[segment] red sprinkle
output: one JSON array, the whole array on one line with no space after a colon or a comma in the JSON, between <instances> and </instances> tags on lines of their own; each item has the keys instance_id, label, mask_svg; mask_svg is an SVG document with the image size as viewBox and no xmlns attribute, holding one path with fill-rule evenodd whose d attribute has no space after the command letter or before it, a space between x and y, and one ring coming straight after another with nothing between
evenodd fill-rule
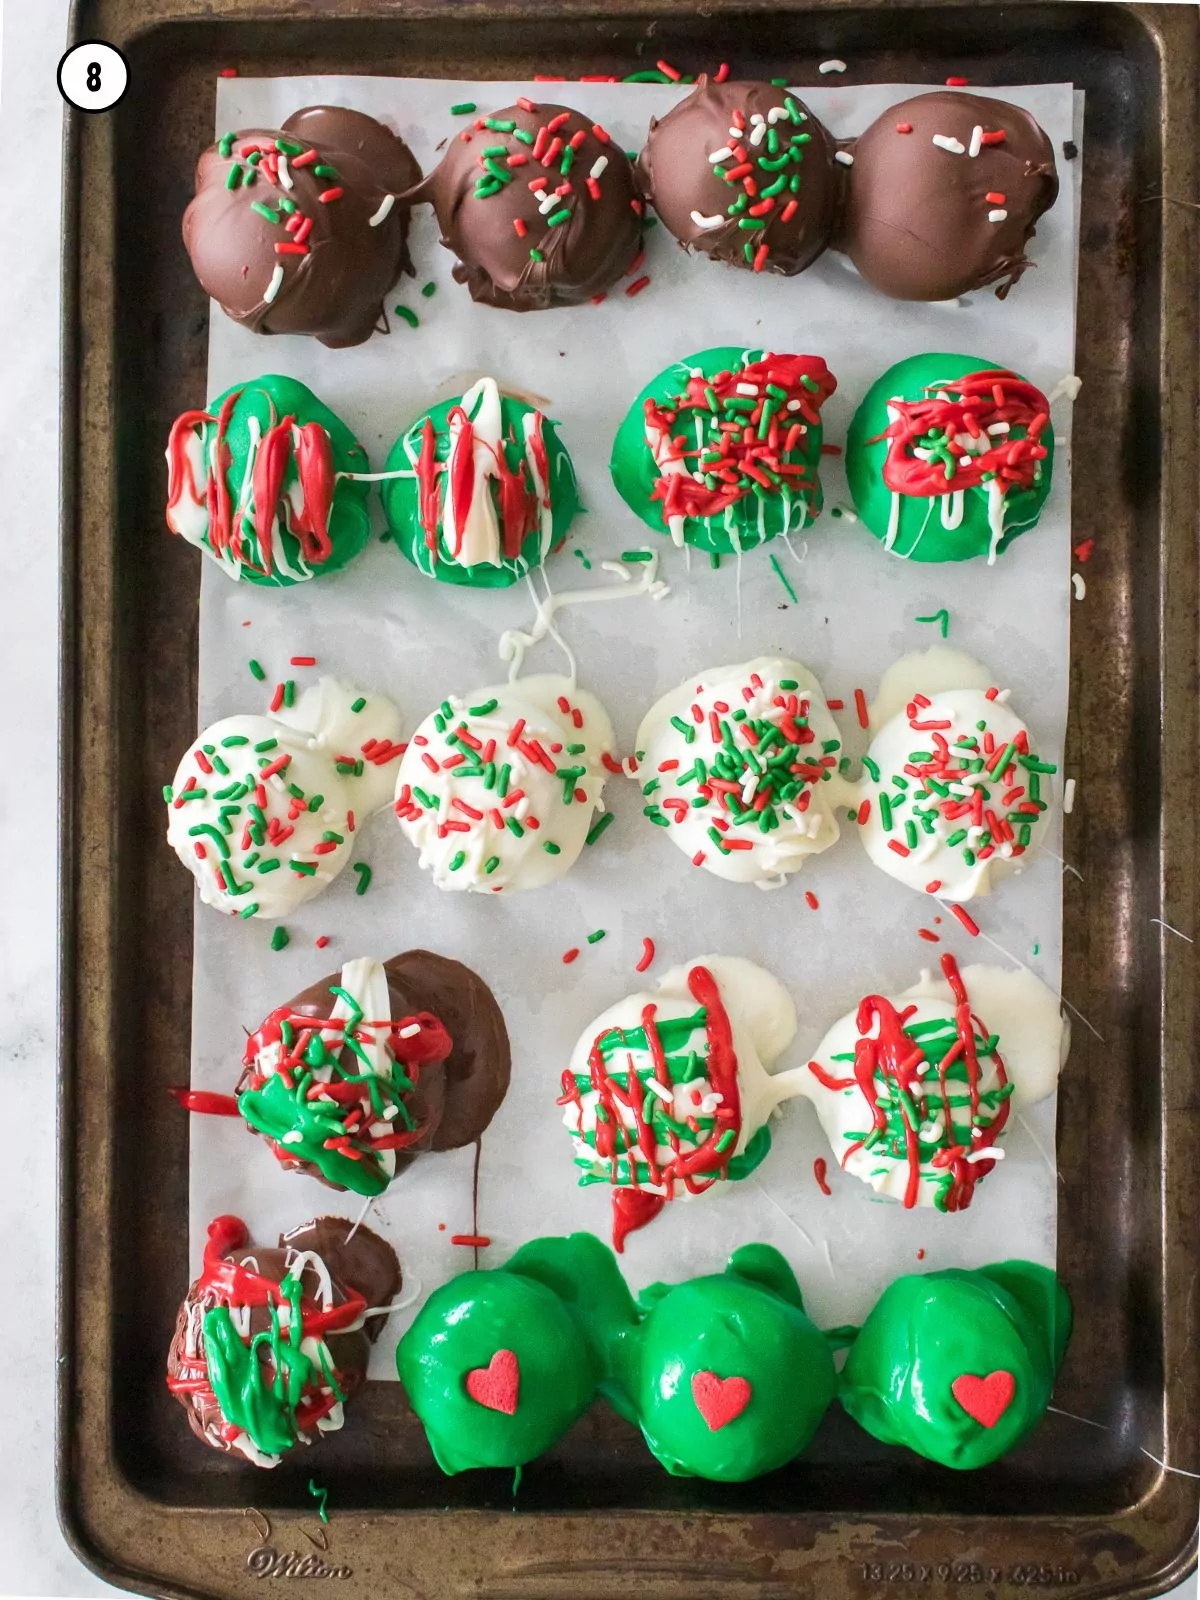
<instances>
[{"instance_id":1,"label":"red sprinkle","mask_svg":"<svg viewBox=\"0 0 1200 1600\"><path fill-rule=\"evenodd\" d=\"M322 203L329 203L341 198L345 192L342 186L334 186L318 194L317 198Z\"/></svg>"},{"instance_id":2,"label":"red sprinkle","mask_svg":"<svg viewBox=\"0 0 1200 1600\"><path fill-rule=\"evenodd\" d=\"M527 227L525 222L520 216L513 219L514 229L518 237L524 238L527 233Z\"/></svg>"},{"instance_id":3,"label":"red sprinkle","mask_svg":"<svg viewBox=\"0 0 1200 1600\"><path fill-rule=\"evenodd\" d=\"M937 894L942 887L942 880L935 879L927 883L925 887L926 892L932 894Z\"/></svg>"},{"instance_id":4,"label":"red sprinkle","mask_svg":"<svg viewBox=\"0 0 1200 1600\"><path fill-rule=\"evenodd\" d=\"M947 87L960 87L967 86L969 82L969 78L962 76L950 76L945 81Z\"/></svg>"},{"instance_id":5,"label":"red sprinkle","mask_svg":"<svg viewBox=\"0 0 1200 1600\"><path fill-rule=\"evenodd\" d=\"M910 853L909 847L894 839L888 841L888 847L895 853L903 857L908 857Z\"/></svg>"},{"instance_id":6,"label":"red sprinkle","mask_svg":"<svg viewBox=\"0 0 1200 1600\"><path fill-rule=\"evenodd\" d=\"M226 79L238 77L238 69L234 67L229 68L223 69L219 72L219 76Z\"/></svg>"},{"instance_id":7,"label":"red sprinkle","mask_svg":"<svg viewBox=\"0 0 1200 1600\"><path fill-rule=\"evenodd\" d=\"M326 947L330 941L329 936L321 935L314 942L316 948L322 949Z\"/></svg>"},{"instance_id":8,"label":"red sprinkle","mask_svg":"<svg viewBox=\"0 0 1200 1600\"><path fill-rule=\"evenodd\" d=\"M990 203L996 205L1004 205L1006 202L1006 195L1001 192L993 191L985 194L985 200Z\"/></svg>"},{"instance_id":9,"label":"red sprinkle","mask_svg":"<svg viewBox=\"0 0 1200 1600\"><path fill-rule=\"evenodd\" d=\"M865 729L869 727L869 719L864 691L860 688L855 688L854 693L855 706L860 726Z\"/></svg>"},{"instance_id":10,"label":"red sprinkle","mask_svg":"<svg viewBox=\"0 0 1200 1600\"><path fill-rule=\"evenodd\" d=\"M662 72L674 82L680 81L681 73L676 69L664 60L661 59L656 62L657 69Z\"/></svg>"},{"instance_id":11,"label":"red sprinkle","mask_svg":"<svg viewBox=\"0 0 1200 1600\"><path fill-rule=\"evenodd\" d=\"M924 1247L918 1249L917 1254L917 1260L923 1260L926 1253Z\"/></svg>"},{"instance_id":12,"label":"red sprinkle","mask_svg":"<svg viewBox=\"0 0 1200 1600\"><path fill-rule=\"evenodd\" d=\"M312 656L295 656L290 659L290 665L298 667L315 667L317 664L317 658Z\"/></svg>"},{"instance_id":13,"label":"red sprinkle","mask_svg":"<svg viewBox=\"0 0 1200 1600\"><path fill-rule=\"evenodd\" d=\"M806 891L805 896L806 902L813 911L819 909L819 901L816 895L811 891Z\"/></svg>"},{"instance_id":14,"label":"red sprinkle","mask_svg":"<svg viewBox=\"0 0 1200 1600\"><path fill-rule=\"evenodd\" d=\"M912 125L907 122L902 122L896 124L896 131L901 134L910 134L912 131Z\"/></svg>"},{"instance_id":15,"label":"red sprinkle","mask_svg":"<svg viewBox=\"0 0 1200 1600\"><path fill-rule=\"evenodd\" d=\"M723 83L727 79L730 69L728 62L722 62L713 76L713 82L718 83Z\"/></svg>"},{"instance_id":16,"label":"red sprinkle","mask_svg":"<svg viewBox=\"0 0 1200 1600\"><path fill-rule=\"evenodd\" d=\"M977 925L961 905L951 904L950 910L960 923L972 937L977 937L980 931Z\"/></svg>"},{"instance_id":17,"label":"red sprinkle","mask_svg":"<svg viewBox=\"0 0 1200 1600\"><path fill-rule=\"evenodd\" d=\"M640 973L646 971L655 958L655 948L654 941L647 935L643 940L643 949L641 957L636 965L635 970Z\"/></svg>"},{"instance_id":18,"label":"red sprinkle","mask_svg":"<svg viewBox=\"0 0 1200 1600\"><path fill-rule=\"evenodd\" d=\"M830 1196L832 1191L827 1181L827 1162L823 1157L818 1157L814 1160L813 1167L814 1176L819 1187L824 1195Z\"/></svg>"},{"instance_id":19,"label":"red sprinkle","mask_svg":"<svg viewBox=\"0 0 1200 1600\"><path fill-rule=\"evenodd\" d=\"M650 284L651 280L649 275L643 275L628 286L625 291L627 296L633 296L639 293Z\"/></svg>"},{"instance_id":20,"label":"red sprinkle","mask_svg":"<svg viewBox=\"0 0 1200 1600\"><path fill-rule=\"evenodd\" d=\"M831 711L844 709L844 701L840 700L827 700L827 706Z\"/></svg>"},{"instance_id":21,"label":"red sprinkle","mask_svg":"<svg viewBox=\"0 0 1200 1600\"><path fill-rule=\"evenodd\" d=\"M1074 554L1080 563L1086 563L1090 558L1093 552L1095 543L1094 539L1089 538L1074 547Z\"/></svg>"},{"instance_id":22,"label":"red sprinkle","mask_svg":"<svg viewBox=\"0 0 1200 1600\"><path fill-rule=\"evenodd\" d=\"M480 1248L488 1247L491 1243L490 1236L465 1234L456 1234L451 1236L450 1241L452 1245Z\"/></svg>"},{"instance_id":23,"label":"red sprinkle","mask_svg":"<svg viewBox=\"0 0 1200 1600\"><path fill-rule=\"evenodd\" d=\"M563 964L571 964L580 956L580 949L577 947L573 947L564 953L562 957Z\"/></svg>"}]
</instances>

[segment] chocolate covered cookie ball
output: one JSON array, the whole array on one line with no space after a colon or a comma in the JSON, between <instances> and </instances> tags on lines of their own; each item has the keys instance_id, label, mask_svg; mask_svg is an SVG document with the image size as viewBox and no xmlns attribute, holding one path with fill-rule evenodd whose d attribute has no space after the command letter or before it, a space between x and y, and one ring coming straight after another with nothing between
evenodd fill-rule
<instances>
[{"instance_id":1,"label":"chocolate covered cookie ball","mask_svg":"<svg viewBox=\"0 0 1200 1600\"><path fill-rule=\"evenodd\" d=\"M403 140L367 114L338 107L313 106L294 113L279 130L253 130L227 133L199 157L195 195L183 217L183 239L200 283L230 317L255 332L309 334L332 348L364 343L383 319L383 298L403 271L412 271L406 243L409 211L396 197L420 181L420 168Z\"/></svg>"},{"instance_id":2,"label":"chocolate covered cookie ball","mask_svg":"<svg viewBox=\"0 0 1200 1600\"><path fill-rule=\"evenodd\" d=\"M892 298L921 301L944 301L993 284L1002 299L1031 263L1024 252L1040 216L1053 205L1059 190L1053 152L1048 136L1030 114L1017 106L959 91L945 90L923 94L889 108L854 142L845 204L835 244L848 255L864 279Z\"/></svg>"},{"instance_id":3,"label":"chocolate covered cookie ball","mask_svg":"<svg viewBox=\"0 0 1200 1600\"><path fill-rule=\"evenodd\" d=\"M474 301L525 312L586 302L608 290L631 268L641 248L643 206L633 166L603 127L578 112L556 104L539 104L523 97L515 104L476 121L452 140L441 163L408 199L433 203L444 244L459 259L452 276L468 287Z\"/></svg>"},{"instance_id":4,"label":"chocolate covered cookie ball","mask_svg":"<svg viewBox=\"0 0 1200 1600\"><path fill-rule=\"evenodd\" d=\"M639 171L659 217L683 247L740 267L786 275L800 273L826 248L832 227L839 186L834 140L816 117L785 88L761 82L713 82L702 76L694 90L662 119L651 119L648 140L639 160Z\"/></svg>"}]
</instances>

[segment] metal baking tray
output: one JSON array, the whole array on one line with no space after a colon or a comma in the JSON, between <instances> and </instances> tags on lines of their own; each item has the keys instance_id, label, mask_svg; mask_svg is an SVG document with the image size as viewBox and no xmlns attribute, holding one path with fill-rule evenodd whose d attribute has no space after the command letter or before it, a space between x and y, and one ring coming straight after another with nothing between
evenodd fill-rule
<instances>
[{"instance_id":1,"label":"metal baking tray","mask_svg":"<svg viewBox=\"0 0 1200 1600\"><path fill-rule=\"evenodd\" d=\"M1033 1587L1148 1597L1182 1580L1195 1560L1196 1482L1152 1461L1200 1471L1198 977L1195 948L1162 926L1200 932L1197 706L1200 80L1194 7L1110 4L841 4L834 0L556 0L76 0L73 39L108 39L128 56L131 88L112 114L68 114L63 395L63 829L59 1488L62 1523L81 1558L111 1582L152 1595L244 1596L271 1574L248 1505L269 1519L271 1549L317 1557L346 1596L489 1596L492 1600L1006 1594ZM163 530L163 443L174 415L205 400L208 309L178 237L197 152L212 138L215 76L328 72L509 78L630 71L666 54L688 72L729 59L738 73L813 84L820 59L841 56L860 81L1072 82L1087 91L1073 515L1076 538L1095 536L1086 603L1074 607L1068 761L1080 798L1067 823L1064 992L1104 1037L1079 1026L1059 1108L1059 1266L1077 1307L1077 1332L1054 1402L1104 1430L1051 1413L1029 1443L994 1467L968 1475L874 1444L834 1408L803 1458L743 1487L669 1478L627 1424L598 1407L526 1474L515 1505L508 1473L441 1477L397 1384L368 1384L347 1427L310 1459L257 1475L196 1447L163 1382L164 1352L186 1282L188 1125L165 1092L188 1060L193 893L160 840L163 765L195 735L198 562ZM307 1484L314 1471L329 1492L328 1553Z\"/></svg>"}]
</instances>

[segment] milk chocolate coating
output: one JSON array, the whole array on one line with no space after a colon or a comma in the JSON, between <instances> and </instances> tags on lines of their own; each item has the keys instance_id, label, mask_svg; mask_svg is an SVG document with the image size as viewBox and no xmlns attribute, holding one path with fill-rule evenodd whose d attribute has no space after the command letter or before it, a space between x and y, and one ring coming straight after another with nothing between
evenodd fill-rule
<instances>
[{"instance_id":1,"label":"milk chocolate coating","mask_svg":"<svg viewBox=\"0 0 1200 1600\"><path fill-rule=\"evenodd\" d=\"M233 1253L236 1260L276 1283L287 1275L287 1250L312 1251L322 1258L331 1276L334 1305L344 1303L352 1292L361 1294L369 1307L387 1306L399 1292L403 1276L392 1246L368 1228L360 1225L351 1240L347 1238L353 1225L346 1218L320 1217L280 1236L278 1247L255 1247L250 1243ZM348 1399L365 1379L370 1345L385 1326L386 1317L368 1318L362 1330L330 1334L326 1340L343 1391ZM224 1451L231 1448L205 1431L224 1422L223 1414L210 1395L181 1392L175 1396L184 1405L192 1431L208 1446ZM193 1282L179 1312L167 1360L167 1378L176 1378L187 1364L183 1354L189 1315L200 1295L200 1280ZM320 1284L312 1265L307 1265L299 1278L303 1294L316 1300ZM251 1335L267 1330L271 1324L267 1307L254 1306L250 1316ZM303 1436L314 1443L320 1433Z\"/></svg>"},{"instance_id":2,"label":"milk chocolate coating","mask_svg":"<svg viewBox=\"0 0 1200 1600\"><path fill-rule=\"evenodd\" d=\"M514 132L475 125L452 138L442 162L406 200L434 204L443 244L459 258L452 274L478 302L521 312L586 302L611 288L631 267L641 247L642 203L633 167L619 145L597 134L590 119L561 105L540 103L531 112L515 105L493 113L490 122L514 122ZM503 168L510 154L519 158L511 179L495 194L476 195L477 185L490 179L482 152L503 145L506 155L490 158ZM529 145L516 138L515 129L534 135L561 115L566 120L539 144ZM600 160L606 163L591 193L587 180ZM540 199L568 186L545 211L539 209ZM580 135L564 176L560 166L573 139ZM566 208L571 217L552 226L548 218ZM548 166L541 158L561 141ZM545 258L539 261L529 253L535 248ZM530 189L541 178L546 187Z\"/></svg>"},{"instance_id":3,"label":"milk chocolate coating","mask_svg":"<svg viewBox=\"0 0 1200 1600\"><path fill-rule=\"evenodd\" d=\"M438 1018L450 1035L453 1049L444 1063L425 1063L415 1073L416 1087L404 1101L415 1124L425 1129L423 1137L408 1148L394 1152L397 1175L423 1152L451 1150L473 1142L484 1132L505 1096L511 1075L510 1045L502 1013L489 987L473 970L456 961L425 950L412 950L393 957L383 963L388 982L391 1018L397 1019L424 1011ZM337 999L330 990L341 981L340 971L323 978L286 1003L292 1013L315 1018L330 1017ZM290 1166L332 1187L315 1164L298 1160Z\"/></svg>"},{"instance_id":4,"label":"milk chocolate coating","mask_svg":"<svg viewBox=\"0 0 1200 1600\"><path fill-rule=\"evenodd\" d=\"M257 332L310 334L332 348L365 342L383 318L383 298L403 271L412 272L407 246L409 209L398 202L376 227L369 223L389 194L398 194L420 181L420 169L404 141L366 113L316 105L294 113L279 130L251 129L234 134L231 156L222 156L216 143L201 155L196 172L196 193L183 216L183 239L200 283L230 317ZM237 153L248 143L273 149L277 138L317 149L318 163L288 168L293 186L276 185L260 162L253 186L226 187L232 166L250 170ZM252 208L255 201L277 210L281 199L290 200L312 223L307 254L278 253L275 245L292 241L293 234ZM283 264L284 277L272 301L266 298L277 265ZM336 168L336 177L315 174L314 165ZM340 187L339 197L322 203L319 194Z\"/></svg>"},{"instance_id":5,"label":"milk chocolate coating","mask_svg":"<svg viewBox=\"0 0 1200 1600\"><path fill-rule=\"evenodd\" d=\"M717 260L748 269L745 247L748 238L769 248L761 270L791 276L807 268L828 244L840 193L842 168L834 161L836 143L817 117L784 87L754 81L715 83L701 75L694 90L662 119L651 119L648 139L638 162L638 172L661 220L685 249L699 251ZM718 169L733 170L736 162L712 163L709 156L738 143L755 168L751 176L757 192L796 171L800 176L799 190L766 197L774 202L762 229L748 230L738 226L746 211L730 216L719 227L698 226L693 213L704 218L727 215L730 204L747 193L740 181L726 181ZM773 126L781 137L791 133L808 134L800 160L775 172L758 168L759 157L771 157L764 139L754 146L748 139L755 115L766 118L789 99L804 113L801 125L780 117ZM745 131L734 126L734 112L743 114ZM793 198L797 204L785 222L783 216Z\"/></svg>"},{"instance_id":6,"label":"milk chocolate coating","mask_svg":"<svg viewBox=\"0 0 1200 1600\"><path fill-rule=\"evenodd\" d=\"M864 279L894 299L943 301L994 283L1001 299L1030 263L1024 252L1039 217L1055 202L1058 184L1052 144L1036 121L1020 107L959 91L945 90L923 94L889 108L857 140L846 142L854 157L835 245L849 256ZM969 153L976 127L986 133L1003 130L1004 142L982 145L974 158ZM933 144L934 134L956 139L964 148L962 155ZM994 209L1008 212L1001 222L987 220ZM897 124L911 124L911 133L898 133ZM988 193L1004 195L1003 203L986 199Z\"/></svg>"}]
</instances>

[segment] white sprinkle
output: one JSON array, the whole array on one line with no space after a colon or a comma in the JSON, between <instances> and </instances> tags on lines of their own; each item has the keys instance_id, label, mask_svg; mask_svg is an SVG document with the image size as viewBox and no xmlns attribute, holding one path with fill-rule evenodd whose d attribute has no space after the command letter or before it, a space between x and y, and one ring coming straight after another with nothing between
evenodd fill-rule
<instances>
[{"instance_id":1,"label":"white sprinkle","mask_svg":"<svg viewBox=\"0 0 1200 1600\"><path fill-rule=\"evenodd\" d=\"M977 125L973 128L968 153L972 159L978 156L982 147L983 131L982 126Z\"/></svg>"},{"instance_id":2,"label":"white sprinkle","mask_svg":"<svg viewBox=\"0 0 1200 1600\"><path fill-rule=\"evenodd\" d=\"M415 1022L398 1031L397 1038L406 1039L414 1037L420 1034L421 1030L421 1025Z\"/></svg>"},{"instance_id":3,"label":"white sprinkle","mask_svg":"<svg viewBox=\"0 0 1200 1600\"><path fill-rule=\"evenodd\" d=\"M708 160L710 164L717 165L731 158L734 152L728 147L722 147L721 149L709 155Z\"/></svg>"},{"instance_id":4,"label":"white sprinkle","mask_svg":"<svg viewBox=\"0 0 1200 1600\"><path fill-rule=\"evenodd\" d=\"M728 220L724 215L716 215L706 216L694 209L690 214L692 222L699 229L708 231L720 227Z\"/></svg>"},{"instance_id":5,"label":"white sprinkle","mask_svg":"<svg viewBox=\"0 0 1200 1600\"><path fill-rule=\"evenodd\" d=\"M823 75L830 73L841 73L847 70L845 62L839 59L834 58L825 61L819 64L818 71Z\"/></svg>"},{"instance_id":6,"label":"white sprinkle","mask_svg":"<svg viewBox=\"0 0 1200 1600\"><path fill-rule=\"evenodd\" d=\"M559 205L561 197L557 196L553 191L547 191L538 202L538 206L539 212L543 215L554 209Z\"/></svg>"},{"instance_id":7,"label":"white sprinkle","mask_svg":"<svg viewBox=\"0 0 1200 1600\"><path fill-rule=\"evenodd\" d=\"M1074 596L1077 601L1081 601L1086 596L1086 583L1081 573L1076 572L1072 574L1072 587L1074 592Z\"/></svg>"},{"instance_id":8,"label":"white sprinkle","mask_svg":"<svg viewBox=\"0 0 1200 1600\"><path fill-rule=\"evenodd\" d=\"M850 152L840 150L835 153L835 159L840 163L847 166L854 164L854 157Z\"/></svg>"},{"instance_id":9,"label":"white sprinkle","mask_svg":"<svg viewBox=\"0 0 1200 1600\"><path fill-rule=\"evenodd\" d=\"M291 190L295 187L288 165L287 156L280 152L277 169L281 185L285 190Z\"/></svg>"},{"instance_id":10,"label":"white sprinkle","mask_svg":"<svg viewBox=\"0 0 1200 1600\"><path fill-rule=\"evenodd\" d=\"M1008 422L999 422L989 425L986 429L988 436L993 436L1010 432L1012 425Z\"/></svg>"},{"instance_id":11,"label":"white sprinkle","mask_svg":"<svg viewBox=\"0 0 1200 1600\"><path fill-rule=\"evenodd\" d=\"M299 1130L293 1129L283 1134L280 1142L284 1144L300 1144L303 1140L303 1133Z\"/></svg>"},{"instance_id":12,"label":"white sprinkle","mask_svg":"<svg viewBox=\"0 0 1200 1600\"><path fill-rule=\"evenodd\" d=\"M749 137L749 143L756 147L761 144L766 134L767 126L760 116L758 121L752 127Z\"/></svg>"},{"instance_id":13,"label":"white sprinkle","mask_svg":"<svg viewBox=\"0 0 1200 1600\"><path fill-rule=\"evenodd\" d=\"M369 226L376 227L383 223L394 207L396 197L392 194L387 194L376 211L368 220Z\"/></svg>"},{"instance_id":14,"label":"white sprinkle","mask_svg":"<svg viewBox=\"0 0 1200 1600\"><path fill-rule=\"evenodd\" d=\"M598 179L606 169L608 165L608 156L600 155L593 164L589 172L589 176L593 179Z\"/></svg>"},{"instance_id":15,"label":"white sprinkle","mask_svg":"<svg viewBox=\"0 0 1200 1600\"><path fill-rule=\"evenodd\" d=\"M644 1086L666 1103L673 1104L674 1097L672 1091L653 1078L648 1078Z\"/></svg>"},{"instance_id":16,"label":"white sprinkle","mask_svg":"<svg viewBox=\"0 0 1200 1600\"><path fill-rule=\"evenodd\" d=\"M1000 223L1007 219L1008 213L1006 209L1001 208L993 209L988 212L988 221L994 223Z\"/></svg>"},{"instance_id":17,"label":"white sprinkle","mask_svg":"<svg viewBox=\"0 0 1200 1600\"><path fill-rule=\"evenodd\" d=\"M999 1161L1005 1158L1005 1150L997 1145L970 1151L965 1157L967 1164L986 1160ZM973 1130L977 1135L980 1130Z\"/></svg>"},{"instance_id":18,"label":"white sprinkle","mask_svg":"<svg viewBox=\"0 0 1200 1600\"><path fill-rule=\"evenodd\" d=\"M1194 944L1195 940L1190 936L1160 918L1151 918L1150 921L1154 924L1160 925L1164 930L1173 934L1182 939L1190 944Z\"/></svg>"},{"instance_id":19,"label":"white sprinkle","mask_svg":"<svg viewBox=\"0 0 1200 1600\"><path fill-rule=\"evenodd\" d=\"M1068 778L1064 784L1062 807L1063 813L1069 815L1073 810L1076 788L1076 779Z\"/></svg>"},{"instance_id":20,"label":"white sprinkle","mask_svg":"<svg viewBox=\"0 0 1200 1600\"><path fill-rule=\"evenodd\" d=\"M392 1121L399 1113L399 1106L393 1103L385 1107L382 1114L385 1121Z\"/></svg>"},{"instance_id":21,"label":"white sprinkle","mask_svg":"<svg viewBox=\"0 0 1200 1600\"><path fill-rule=\"evenodd\" d=\"M736 386L736 393L740 396L744 396L757 397L759 391L757 385L753 383L739 382Z\"/></svg>"},{"instance_id":22,"label":"white sprinkle","mask_svg":"<svg viewBox=\"0 0 1200 1600\"><path fill-rule=\"evenodd\" d=\"M752 126L766 123L762 113L756 111L752 113L750 119Z\"/></svg>"},{"instance_id":23,"label":"white sprinkle","mask_svg":"<svg viewBox=\"0 0 1200 1600\"><path fill-rule=\"evenodd\" d=\"M779 105L771 108L767 115L767 121L772 125L779 121L788 119L790 115L788 108L784 105Z\"/></svg>"},{"instance_id":24,"label":"white sprinkle","mask_svg":"<svg viewBox=\"0 0 1200 1600\"><path fill-rule=\"evenodd\" d=\"M965 154L965 147L959 140L951 136L936 134L932 136L932 144L951 153L958 154Z\"/></svg>"},{"instance_id":25,"label":"white sprinkle","mask_svg":"<svg viewBox=\"0 0 1200 1600\"><path fill-rule=\"evenodd\" d=\"M798 411L801 407L801 403L799 399L792 399L787 402L786 409L790 412Z\"/></svg>"},{"instance_id":26,"label":"white sprinkle","mask_svg":"<svg viewBox=\"0 0 1200 1600\"><path fill-rule=\"evenodd\" d=\"M270 283L264 292L263 298L266 303L272 303L277 295L284 279L284 268L282 263L277 263L274 268Z\"/></svg>"}]
</instances>

